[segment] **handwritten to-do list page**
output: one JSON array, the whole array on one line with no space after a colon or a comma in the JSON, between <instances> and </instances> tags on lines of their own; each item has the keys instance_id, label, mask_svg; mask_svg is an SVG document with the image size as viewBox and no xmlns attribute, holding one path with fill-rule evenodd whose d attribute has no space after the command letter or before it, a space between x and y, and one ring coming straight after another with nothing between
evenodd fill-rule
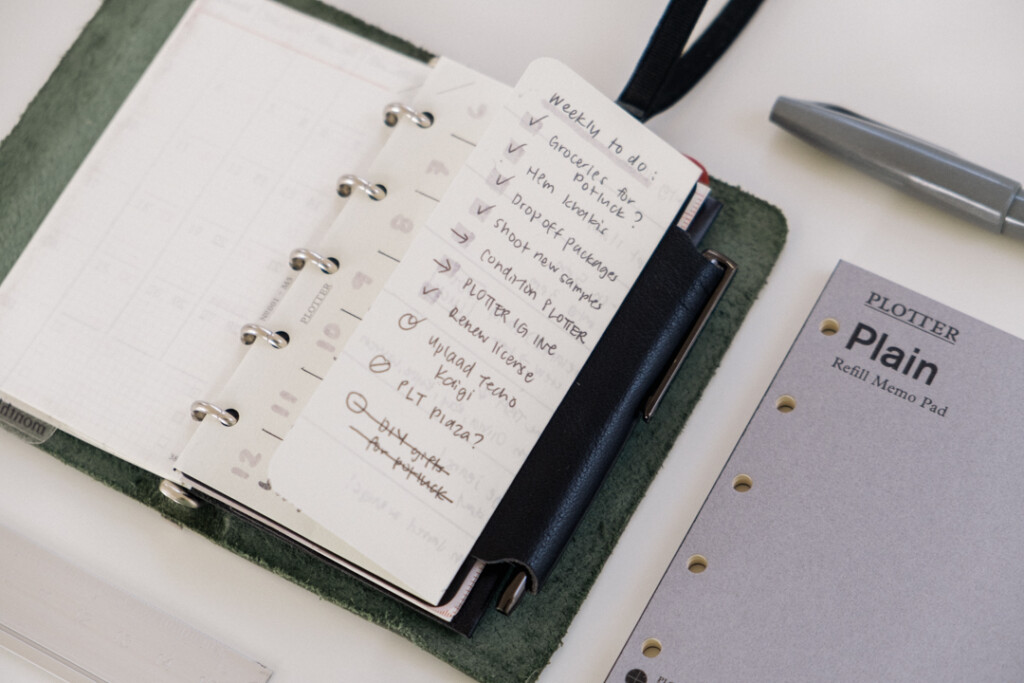
<instances>
[{"instance_id":1,"label":"handwritten to-do list page","mask_svg":"<svg viewBox=\"0 0 1024 683\"><path fill-rule=\"evenodd\" d=\"M700 175L698 168L558 62L541 59L531 65L463 167L280 448L270 468L275 490L392 574L424 601L436 603L450 584L502 496Z\"/></svg>"}]
</instances>

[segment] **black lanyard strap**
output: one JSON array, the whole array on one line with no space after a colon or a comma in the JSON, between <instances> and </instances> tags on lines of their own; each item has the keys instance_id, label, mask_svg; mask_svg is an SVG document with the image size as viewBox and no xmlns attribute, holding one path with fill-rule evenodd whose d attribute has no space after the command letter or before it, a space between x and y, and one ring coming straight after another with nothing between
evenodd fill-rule
<instances>
[{"instance_id":1,"label":"black lanyard strap","mask_svg":"<svg viewBox=\"0 0 1024 683\"><path fill-rule=\"evenodd\" d=\"M628 83L618 99L618 103L640 121L645 121L675 104L701 79L732 43L753 16L763 0L729 0L714 20L688 50L683 49L707 0L671 0Z\"/></svg>"}]
</instances>

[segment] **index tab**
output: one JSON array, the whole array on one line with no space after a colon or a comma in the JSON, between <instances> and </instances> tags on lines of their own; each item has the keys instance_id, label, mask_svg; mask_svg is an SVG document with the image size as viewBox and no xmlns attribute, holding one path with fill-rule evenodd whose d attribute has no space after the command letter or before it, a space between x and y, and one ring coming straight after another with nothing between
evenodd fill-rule
<instances>
[{"instance_id":1,"label":"index tab","mask_svg":"<svg viewBox=\"0 0 1024 683\"><path fill-rule=\"evenodd\" d=\"M46 442L56 431L56 427L33 416L19 409L9 402L0 397L0 427L16 435L31 445L38 445Z\"/></svg>"},{"instance_id":2,"label":"index tab","mask_svg":"<svg viewBox=\"0 0 1024 683\"><path fill-rule=\"evenodd\" d=\"M275 490L382 567L426 602L440 599L543 430L699 178L701 170L560 63L546 59L533 62L485 132L278 451L270 468Z\"/></svg>"}]
</instances>

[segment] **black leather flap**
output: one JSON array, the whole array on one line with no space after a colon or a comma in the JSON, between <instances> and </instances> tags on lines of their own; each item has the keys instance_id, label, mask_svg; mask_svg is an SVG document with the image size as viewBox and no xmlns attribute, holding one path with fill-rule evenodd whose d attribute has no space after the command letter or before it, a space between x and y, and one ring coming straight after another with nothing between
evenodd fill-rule
<instances>
[{"instance_id":1,"label":"black leather flap","mask_svg":"<svg viewBox=\"0 0 1024 683\"><path fill-rule=\"evenodd\" d=\"M720 281L724 271L702 256L686 233L674 227L667 232L547 426L485 528L470 555L488 562L518 564L530 574L530 589L535 592L546 579L626 439L644 403Z\"/></svg>"}]
</instances>

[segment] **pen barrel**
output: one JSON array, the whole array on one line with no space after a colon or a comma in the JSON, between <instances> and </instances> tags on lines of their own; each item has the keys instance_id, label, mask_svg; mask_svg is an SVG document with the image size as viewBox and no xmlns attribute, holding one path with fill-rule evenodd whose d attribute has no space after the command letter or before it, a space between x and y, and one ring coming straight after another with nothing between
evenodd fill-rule
<instances>
[{"instance_id":1,"label":"pen barrel","mask_svg":"<svg viewBox=\"0 0 1024 683\"><path fill-rule=\"evenodd\" d=\"M1021 183L981 167L928 143L839 107L780 97L772 109L771 120L797 137L855 166L878 179L954 214L996 232L1003 232L1008 214L1020 194ZM1011 218L1011 232L1017 231L1016 218Z\"/></svg>"},{"instance_id":2,"label":"pen barrel","mask_svg":"<svg viewBox=\"0 0 1024 683\"><path fill-rule=\"evenodd\" d=\"M865 166L867 171L891 185L958 216L998 233L1003 231L1006 214L1021 188L1021 183L991 171L944 151L913 146L902 140L886 140L875 135L872 139L877 146L872 161L858 160L858 165Z\"/></svg>"}]
</instances>

